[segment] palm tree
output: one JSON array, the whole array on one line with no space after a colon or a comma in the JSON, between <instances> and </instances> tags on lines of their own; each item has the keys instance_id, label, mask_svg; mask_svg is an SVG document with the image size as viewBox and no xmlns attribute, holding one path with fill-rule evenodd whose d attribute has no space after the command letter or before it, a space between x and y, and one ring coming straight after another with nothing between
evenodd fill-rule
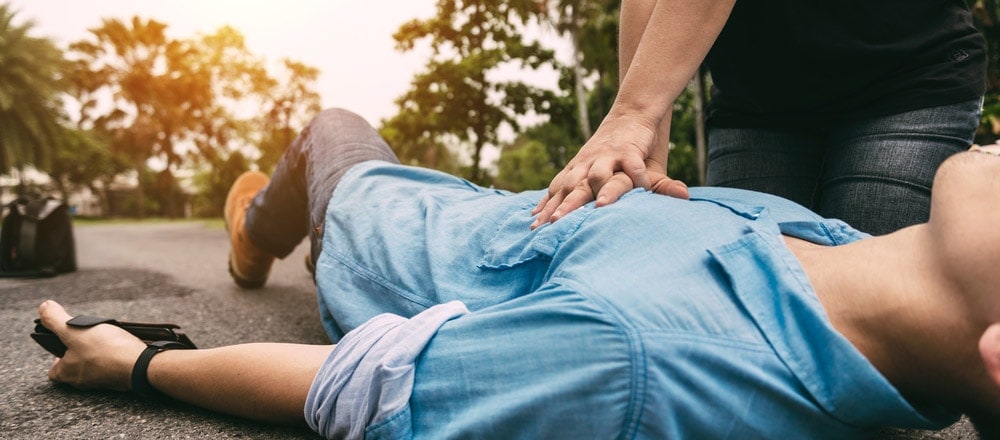
<instances>
[{"instance_id":1,"label":"palm tree","mask_svg":"<svg viewBox=\"0 0 1000 440\"><path fill-rule=\"evenodd\" d=\"M61 104L58 97L63 90L62 74L65 63L62 52L49 40L28 35L34 25L31 21L18 25L14 24L14 13L8 4L0 4L0 173L7 173L13 168L21 169L30 164L42 169L48 166L60 127L59 122L62 115Z\"/></svg>"}]
</instances>

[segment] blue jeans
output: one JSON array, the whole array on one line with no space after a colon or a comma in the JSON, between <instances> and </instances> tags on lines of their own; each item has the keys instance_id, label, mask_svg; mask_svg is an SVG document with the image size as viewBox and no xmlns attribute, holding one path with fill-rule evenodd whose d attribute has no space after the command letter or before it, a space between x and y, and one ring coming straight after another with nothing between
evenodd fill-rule
<instances>
[{"instance_id":1,"label":"blue jeans","mask_svg":"<svg viewBox=\"0 0 1000 440\"><path fill-rule=\"evenodd\" d=\"M938 166L950 155L969 148L980 119L982 101L978 99L956 104L922 109L886 116L792 129L739 128L710 128L708 134L707 185L733 187L775 194L794 201L828 218L838 218L863 231L876 235L885 234L904 227L925 222L929 219L931 183Z\"/></svg>"},{"instance_id":2,"label":"blue jeans","mask_svg":"<svg viewBox=\"0 0 1000 440\"><path fill-rule=\"evenodd\" d=\"M398 164L396 156L374 128L358 115L342 109L329 109L320 113L287 148L273 173L269 184L259 192L248 209L244 226L251 241L258 247L279 258L287 257L308 233L311 246L311 260L314 266L321 250L324 219L330 196L343 174L353 165L370 160L380 160Z\"/></svg>"}]
</instances>

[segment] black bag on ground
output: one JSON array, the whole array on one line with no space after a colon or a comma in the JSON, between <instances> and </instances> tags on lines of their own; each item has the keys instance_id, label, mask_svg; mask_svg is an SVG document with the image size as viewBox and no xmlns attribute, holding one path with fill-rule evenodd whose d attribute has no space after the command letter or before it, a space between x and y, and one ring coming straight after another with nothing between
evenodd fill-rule
<instances>
[{"instance_id":1,"label":"black bag on ground","mask_svg":"<svg viewBox=\"0 0 1000 440\"><path fill-rule=\"evenodd\" d=\"M67 205L59 200L51 197L32 199L20 197L4 207L5 214L0 231L0 277L49 277L76 270L75 247L69 210Z\"/></svg>"}]
</instances>

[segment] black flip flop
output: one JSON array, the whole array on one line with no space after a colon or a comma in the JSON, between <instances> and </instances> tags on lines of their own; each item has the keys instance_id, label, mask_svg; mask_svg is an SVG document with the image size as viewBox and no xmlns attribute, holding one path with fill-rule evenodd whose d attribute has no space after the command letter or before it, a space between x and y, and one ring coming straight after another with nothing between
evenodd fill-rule
<instances>
[{"instance_id":1,"label":"black flip flop","mask_svg":"<svg viewBox=\"0 0 1000 440\"><path fill-rule=\"evenodd\" d=\"M155 342L164 341L181 344L173 348L181 348L194 349L198 347L181 331L179 326L174 324L135 323L127 322L120 322L113 319L95 317L84 315L80 315L69 320L65 323L71 327L88 328L100 324L109 324L117 326L127 331L148 344ZM31 337L40 345L48 351L58 357L62 357L65 353L67 348L59 338L42 324L40 319L34 319L35 327Z\"/></svg>"}]
</instances>

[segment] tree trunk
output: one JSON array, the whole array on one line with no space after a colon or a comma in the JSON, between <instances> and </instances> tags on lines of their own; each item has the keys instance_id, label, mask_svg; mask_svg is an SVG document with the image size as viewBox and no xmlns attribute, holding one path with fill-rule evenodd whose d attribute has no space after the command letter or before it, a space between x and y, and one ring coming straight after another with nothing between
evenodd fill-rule
<instances>
[{"instance_id":1,"label":"tree trunk","mask_svg":"<svg viewBox=\"0 0 1000 440\"><path fill-rule=\"evenodd\" d=\"M586 92L584 88L583 81L582 55L579 49L579 33L582 26L578 17L578 11L574 6L571 19L572 24L571 37L574 81L575 85L574 88L577 104L578 115L580 131L584 141L588 141L592 133L587 106Z\"/></svg>"},{"instance_id":2,"label":"tree trunk","mask_svg":"<svg viewBox=\"0 0 1000 440\"><path fill-rule=\"evenodd\" d=\"M142 179L144 164L142 160L136 160L135 169L137 173L136 199L137 203L137 214L139 219L145 219L145 200L144 187Z\"/></svg>"},{"instance_id":3,"label":"tree trunk","mask_svg":"<svg viewBox=\"0 0 1000 440\"><path fill-rule=\"evenodd\" d=\"M62 177L50 176L55 183L62 199L63 203L69 204L69 189Z\"/></svg>"},{"instance_id":4,"label":"tree trunk","mask_svg":"<svg viewBox=\"0 0 1000 440\"><path fill-rule=\"evenodd\" d=\"M87 185L93 195L97 197L100 210L100 216L107 217L111 215L111 210L107 195L105 191L99 190L93 182L89 182ZM108 184L104 183L102 187L107 188Z\"/></svg>"},{"instance_id":5,"label":"tree trunk","mask_svg":"<svg viewBox=\"0 0 1000 440\"><path fill-rule=\"evenodd\" d=\"M472 156L472 167L470 171L470 179L473 183L482 184L482 171L480 166L480 162L482 155L482 150L485 146L487 137L486 114L488 106L488 97L485 92L488 83L485 77L485 72L481 71L476 73L474 83L481 85L480 91L475 105L479 107L470 121L472 130L475 137L473 142L474 148Z\"/></svg>"},{"instance_id":6,"label":"tree trunk","mask_svg":"<svg viewBox=\"0 0 1000 440\"><path fill-rule=\"evenodd\" d=\"M485 134L481 134L483 130L477 125L474 130L476 133L476 138L474 142L474 148L472 158L472 167L470 171L470 179L473 183L480 184L482 183L481 177L482 173L479 163L481 159L481 154L482 150L485 146L484 138Z\"/></svg>"},{"instance_id":7,"label":"tree trunk","mask_svg":"<svg viewBox=\"0 0 1000 440\"><path fill-rule=\"evenodd\" d=\"M16 167L18 174L18 184L16 190L16 198L25 197L27 194L27 184L24 176L25 174L23 165L19 165Z\"/></svg>"}]
</instances>

